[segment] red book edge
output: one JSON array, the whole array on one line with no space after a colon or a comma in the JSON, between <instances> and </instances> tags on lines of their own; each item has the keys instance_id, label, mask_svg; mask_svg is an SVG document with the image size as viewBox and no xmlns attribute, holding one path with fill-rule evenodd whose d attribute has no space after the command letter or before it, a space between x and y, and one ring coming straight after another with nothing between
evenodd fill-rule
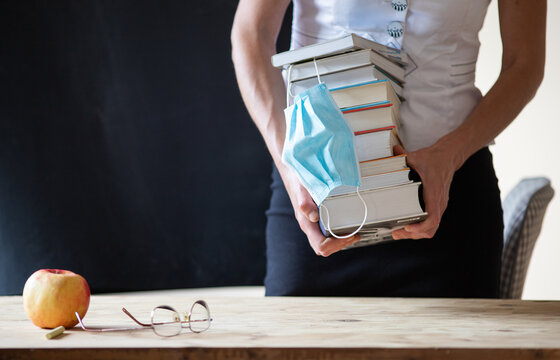
<instances>
[{"instance_id":1,"label":"red book edge","mask_svg":"<svg viewBox=\"0 0 560 360\"><path fill-rule=\"evenodd\" d=\"M394 124L393 126L390 126L379 128L354 132L354 135L359 135L376 132L388 130L391 130L395 128Z\"/></svg>"}]
</instances>

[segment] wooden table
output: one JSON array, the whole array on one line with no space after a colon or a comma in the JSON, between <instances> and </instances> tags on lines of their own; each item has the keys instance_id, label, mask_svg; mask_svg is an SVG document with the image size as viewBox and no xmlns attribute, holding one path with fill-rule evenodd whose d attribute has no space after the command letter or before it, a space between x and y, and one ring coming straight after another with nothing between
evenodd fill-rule
<instances>
[{"instance_id":1,"label":"wooden table","mask_svg":"<svg viewBox=\"0 0 560 360\"><path fill-rule=\"evenodd\" d=\"M21 297L0 297L0 359L64 359L68 358L99 359L121 358L128 359L331 359L448 359L525 359L560 358L560 302L503 300L368 298L266 298L262 296L262 288L217 289L98 295L92 296L89 310L84 320L85 325L111 327L135 325L119 310L124 306L141 319L148 321L152 307L163 304L186 310L195 299L204 298L209 304L214 321L207 333L195 334L187 331L173 338L161 338L149 330L113 333L86 333L76 326L54 340L45 340L46 330L37 328L27 319L23 310Z\"/></svg>"}]
</instances>

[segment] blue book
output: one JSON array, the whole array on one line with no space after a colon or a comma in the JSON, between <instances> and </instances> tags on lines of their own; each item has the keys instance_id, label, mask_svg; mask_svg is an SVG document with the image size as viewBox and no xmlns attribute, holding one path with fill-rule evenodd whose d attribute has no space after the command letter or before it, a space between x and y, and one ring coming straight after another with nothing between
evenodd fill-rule
<instances>
[{"instance_id":1,"label":"blue book","mask_svg":"<svg viewBox=\"0 0 560 360\"><path fill-rule=\"evenodd\" d=\"M331 95L336 103L343 111L348 108L369 104L387 102L387 101L396 107L400 106L401 101L399 99L393 88L387 80L377 80L331 89L330 90Z\"/></svg>"}]
</instances>

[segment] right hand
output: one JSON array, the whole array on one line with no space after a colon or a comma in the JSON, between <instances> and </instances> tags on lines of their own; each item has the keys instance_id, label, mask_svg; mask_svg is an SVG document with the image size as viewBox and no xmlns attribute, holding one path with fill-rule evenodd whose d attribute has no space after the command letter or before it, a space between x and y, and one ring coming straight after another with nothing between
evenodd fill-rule
<instances>
[{"instance_id":1,"label":"right hand","mask_svg":"<svg viewBox=\"0 0 560 360\"><path fill-rule=\"evenodd\" d=\"M322 233L318 225L319 217L319 212L317 206L308 192L301 183L295 172L288 168L283 167L282 171L279 167L280 173L294 209L295 215L301 229L307 236L310 245L317 255L326 257L350 245L359 240L359 234L346 239L340 239L332 237L325 237Z\"/></svg>"}]
</instances>

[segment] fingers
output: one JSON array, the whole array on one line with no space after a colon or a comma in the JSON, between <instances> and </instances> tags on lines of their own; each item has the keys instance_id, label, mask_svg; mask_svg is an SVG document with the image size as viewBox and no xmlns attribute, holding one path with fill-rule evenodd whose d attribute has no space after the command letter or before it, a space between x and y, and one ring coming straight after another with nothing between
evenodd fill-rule
<instances>
[{"instance_id":1,"label":"fingers","mask_svg":"<svg viewBox=\"0 0 560 360\"><path fill-rule=\"evenodd\" d=\"M428 216L424 221L418 223L406 225L403 229L395 230L392 234L394 239L412 239L433 238L437 231L442 217L447 205L449 198L449 190L454 172L453 168L448 167L449 163L445 155L427 148L416 151L407 154L407 164L416 171L422 180L423 186L423 198ZM394 152L400 151L399 146L395 146Z\"/></svg>"},{"instance_id":2,"label":"fingers","mask_svg":"<svg viewBox=\"0 0 560 360\"><path fill-rule=\"evenodd\" d=\"M403 230L409 233L416 234L418 235L414 238L423 237L432 238L435 234L439 226L439 219L435 216L429 216L423 221L419 223L411 224L405 226Z\"/></svg>"},{"instance_id":3,"label":"fingers","mask_svg":"<svg viewBox=\"0 0 560 360\"><path fill-rule=\"evenodd\" d=\"M428 214L427 218L422 222L406 225L404 229L396 230L393 234L393 239L412 239L433 238L438 228L447 205L448 199L449 185L443 185L443 191L440 190L441 187L433 187L428 184L424 188L423 196L426 206L426 210Z\"/></svg>"},{"instance_id":4,"label":"fingers","mask_svg":"<svg viewBox=\"0 0 560 360\"><path fill-rule=\"evenodd\" d=\"M393 147L393 151L394 155L399 155L404 154L406 153L404 149L401 145L394 145Z\"/></svg>"},{"instance_id":5,"label":"fingers","mask_svg":"<svg viewBox=\"0 0 560 360\"><path fill-rule=\"evenodd\" d=\"M301 184L297 178L288 172L286 179L289 179L285 183L295 211L296 218L302 231L307 235L310 245L317 255L326 257L331 255L352 244L360 239L358 235L345 239L340 239L332 237L325 237L320 230L317 223L319 220L319 212L317 206L308 192Z\"/></svg>"},{"instance_id":6,"label":"fingers","mask_svg":"<svg viewBox=\"0 0 560 360\"><path fill-rule=\"evenodd\" d=\"M312 222L315 223L319 221L319 216L318 209L316 205L310 196L306 196L301 196L299 197L299 201L298 208L299 206L299 211L304 214L307 219Z\"/></svg>"},{"instance_id":7,"label":"fingers","mask_svg":"<svg viewBox=\"0 0 560 360\"><path fill-rule=\"evenodd\" d=\"M321 233L321 237L316 239L308 237L310 244L315 252L318 256L327 257L351 245L359 240L359 235L355 235L349 238L341 239L330 237L325 238Z\"/></svg>"},{"instance_id":8,"label":"fingers","mask_svg":"<svg viewBox=\"0 0 560 360\"><path fill-rule=\"evenodd\" d=\"M317 206L313 200L309 193L303 186L299 185L297 188L297 192L296 196L298 209L296 209L296 213L298 212L302 214L310 221L314 223L319 222L319 214Z\"/></svg>"},{"instance_id":9,"label":"fingers","mask_svg":"<svg viewBox=\"0 0 560 360\"><path fill-rule=\"evenodd\" d=\"M360 240L359 235L355 235L351 237L346 239L339 239L332 237L324 238L320 245L316 251L316 254L320 256L327 257Z\"/></svg>"},{"instance_id":10,"label":"fingers","mask_svg":"<svg viewBox=\"0 0 560 360\"><path fill-rule=\"evenodd\" d=\"M419 223L411 224L405 226L404 229L399 229L392 232L393 239L397 240L400 239L413 239L432 238L435 234L439 226L439 221L436 216L428 216L425 220Z\"/></svg>"},{"instance_id":11,"label":"fingers","mask_svg":"<svg viewBox=\"0 0 560 360\"><path fill-rule=\"evenodd\" d=\"M311 222L304 218L299 219L300 226L308 238L309 244L317 255L325 257L329 256L352 244L360 239L359 235L344 239L340 239L332 237L328 237L326 238L320 230L318 224Z\"/></svg>"}]
</instances>

